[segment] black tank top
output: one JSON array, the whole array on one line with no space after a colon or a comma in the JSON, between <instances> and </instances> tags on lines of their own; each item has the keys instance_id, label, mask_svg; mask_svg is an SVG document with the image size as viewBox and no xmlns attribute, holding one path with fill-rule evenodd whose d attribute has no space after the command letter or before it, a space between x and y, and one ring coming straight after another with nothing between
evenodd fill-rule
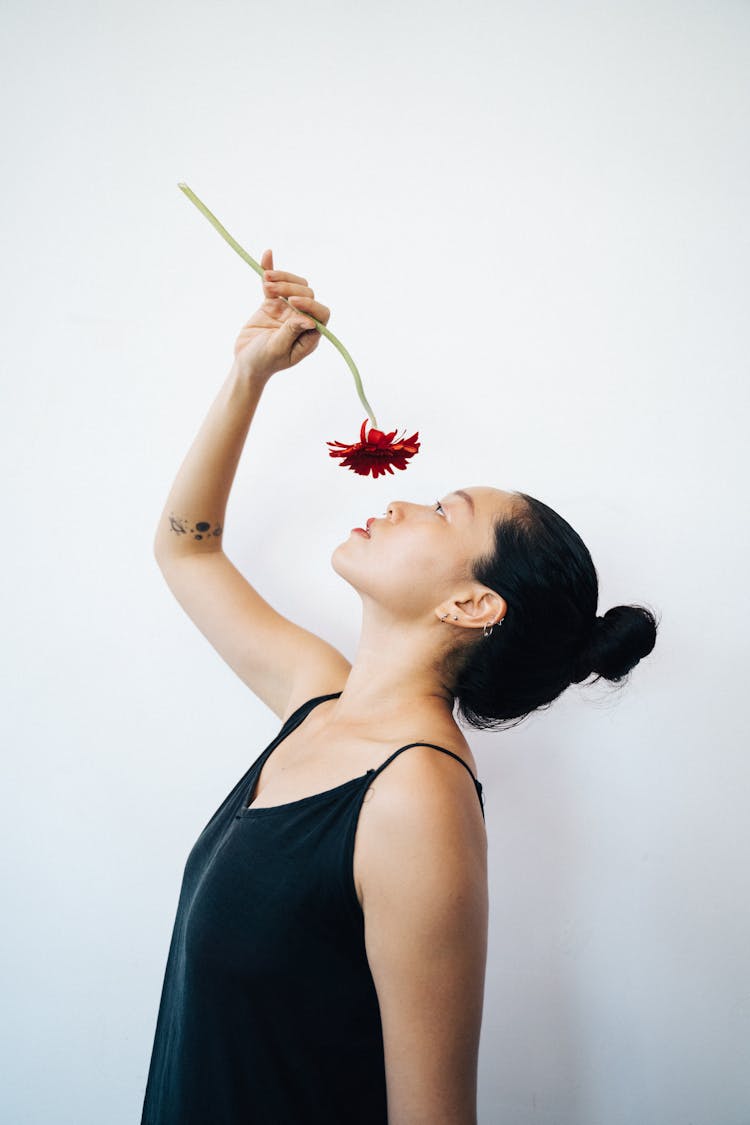
<instances>
[{"instance_id":1,"label":"black tank top","mask_svg":"<svg viewBox=\"0 0 750 1125\"><path fill-rule=\"evenodd\" d=\"M356 894L353 871L354 840L359 812L369 784L398 754L419 742L398 748L381 766L324 792L276 806L248 808L260 770L272 751L320 702L340 696L339 692L312 698L297 709L208 821L187 857L167 960L140 1125L377 1125L387 1124L385 1067L379 1005L365 950L364 916ZM434 745L463 763L474 781L484 817L482 786L458 755Z\"/></svg>"}]
</instances>

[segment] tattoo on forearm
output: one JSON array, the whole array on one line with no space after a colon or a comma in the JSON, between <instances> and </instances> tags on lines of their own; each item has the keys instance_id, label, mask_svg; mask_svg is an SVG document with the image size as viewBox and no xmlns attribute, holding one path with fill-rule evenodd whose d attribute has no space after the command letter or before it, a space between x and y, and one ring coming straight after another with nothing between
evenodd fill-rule
<instances>
[{"instance_id":1,"label":"tattoo on forearm","mask_svg":"<svg viewBox=\"0 0 750 1125\"><path fill-rule=\"evenodd\" d=\"M213 537L217 537L222 534L223 528L218 524L213 527L209 521L201 521L197 522L193 525L187 520L183 518L179 519L175 517L171 512L169 518L172 531L178 535L189 535L196 540L209 539Z\"/></svg>"}]
</instances>

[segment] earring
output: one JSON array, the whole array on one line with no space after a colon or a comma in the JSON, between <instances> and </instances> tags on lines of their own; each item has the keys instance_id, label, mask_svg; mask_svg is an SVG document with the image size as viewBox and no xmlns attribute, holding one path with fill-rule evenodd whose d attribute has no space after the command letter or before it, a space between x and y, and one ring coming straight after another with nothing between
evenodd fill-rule
<instances>
[{"instance_id":1,"label":"earring","mask_svg":"<svg viewBox=\"0 0 750 1125\"><path fill-rule=\"evenodd\" d=\"M489 637L491 634L495 625L502 626L504 619L505 618L501 618L489 626L489 631L487 631L487 623L483 628L483 637Z\"/></svg>"}]
</instances>

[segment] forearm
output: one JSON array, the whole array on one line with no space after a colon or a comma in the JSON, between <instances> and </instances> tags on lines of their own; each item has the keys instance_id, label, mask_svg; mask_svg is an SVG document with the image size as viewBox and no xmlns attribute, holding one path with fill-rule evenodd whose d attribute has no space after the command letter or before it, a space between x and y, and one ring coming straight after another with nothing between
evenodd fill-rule
<instances>
[{"instance_id":1,"label":"forearm","mask_svg":"<svg viewBox=\"0 0 750 1125\"><path fill-rule=\"evenodd\" d=\"M222 550L225 512L229 494L248 432L265 384L233 365L184 459L173 484L158 524L154 542L154 553L158 561Z\"/></svg>"}]
</instances>

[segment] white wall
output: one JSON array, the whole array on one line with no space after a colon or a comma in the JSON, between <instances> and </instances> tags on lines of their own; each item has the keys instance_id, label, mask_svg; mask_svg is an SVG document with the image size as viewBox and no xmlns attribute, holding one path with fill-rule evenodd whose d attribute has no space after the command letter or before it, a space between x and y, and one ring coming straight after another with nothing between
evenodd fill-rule
<instances>
[{"instance_id":1,"label":"white wall","mask_svg":"<svg viewBox=\"0 0 750 1125\"><path fill-rule=\"evenodd\" d=\"M578 688L513 732L470 735L486 794L491 853L491 934L480 1068L480 1125L746 1125L750 1121L747 746L748 121L750 9L745 3L415 3L41 3L4 4L2 213L4 566L3 597L3 1083L0 1119L13 1125L122 1125L138 1121L183 860L206 819L278 729L277 719L229 671L172 598L151 555L154 530L174 474L228 369L235 334L262 298L258 276L229 248L175 185L185 180L255 258L270 244L278 267L303 273L332 312L330 326L358 362L367 394L384 428L419 429L423 448L406 473L376 481L346 472L327 456L326 440L356 438L363 415L348 368L330 343L270 385L253 425L226 515L225 551L278 609L354 655L360 602L328 565L331 551L355 523L397 497L427 502L462 484L524 489L558 508L587 541L601 576L600 607L645 600L663 614L657 647L618 698L599 688Z\"/></svg>"}]
</instances>

